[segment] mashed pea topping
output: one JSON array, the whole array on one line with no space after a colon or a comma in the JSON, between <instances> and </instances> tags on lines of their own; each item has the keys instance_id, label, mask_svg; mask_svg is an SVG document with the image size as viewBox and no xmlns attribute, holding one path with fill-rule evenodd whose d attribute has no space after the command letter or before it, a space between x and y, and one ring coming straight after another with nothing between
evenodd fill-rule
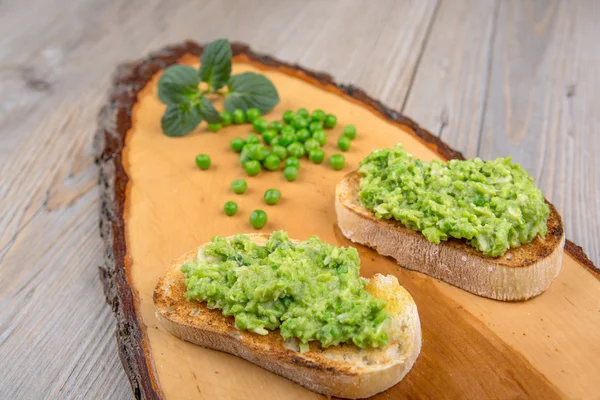
<instances>
[{"instance_id":1,"label":"mashed pea topping","mask_svg":"<svg viewBox=\"0 0 600 400\"><path fill-rule=\"evenodd\" d=\"M386 303L373 297L364 288L366 281L359 277L359 256L355 248L339 248L322 241L317 237L296 243L291 242L286 232L278 231L272 234L264 246L258 245L246 235L237 235L229 240L223 237L214 237L209 245L200 251L197 258L183 265L181 269L185 276L187 290L185 297L189 300L205 301L210 309L221 308L223 316L234 316L236 328L264 335L278 327L283 338L298 338L302 344L300 348L306 350L308 341L317 340L324 347L349 342L363 348L387 345L389 316L385 309Z\"/></svg>"},{"instance_id":2,"label":"mashed pea topping","mask_svg":"<svg viewBox=\"0 0 600 400\"><path fill-rule=\"evenodd\" d=\"M361 162L358 172L361 176L360 202L380 219L394 219L411 229L419 231L430 241L437 244L451 237L463 239L489 257L503 255L509 248L530 242L538 235L545 236L547 231L547 222L550 210L544 200L542 192L536 187L531 176L517 164L511 163L511 158L500 158L487 162L477 158L468 160L452 160L446 163L436 160L428 162L413 158L400 144L392 148L374 151Z\"/></svg>"}]
</instances>

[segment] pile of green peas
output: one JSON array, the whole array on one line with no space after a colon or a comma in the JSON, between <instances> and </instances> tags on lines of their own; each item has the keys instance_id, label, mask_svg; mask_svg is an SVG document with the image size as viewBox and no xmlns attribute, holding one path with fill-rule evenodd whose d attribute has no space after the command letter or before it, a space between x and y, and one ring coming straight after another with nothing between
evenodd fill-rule
<instances>
[{"instance_id":1,"label":"pile of green peas","mask_svg":"<svg viewBox=\"0 0 600 400\"><path fill-rule=\"evenodd\" d=\"M246 111L236 110L231 114L225 112L221 113L222 120L233 124L251 123L255 133L251 133L244 138L238 137L232 140L230 144L231 148L240 155L240 163L248 176L258 175L262 169L276 171L283 167L284 178L289 181L295 181L298 175L299 167L299 160L306 157L315 164L322 164L325 159L325 152L322 148L327 140L326 129L333 129L337 123L337 117L322 110L318 109L311 113L305 108L301 108L296 111L287 110L282 114L282 119L269 122L261 116L259 109L251 108ZM349 151L351 140L356 137L356 128L352 125L347 125L344 129L344 135L338 139L338 148L342 151ZM340 154L334 154L329 159L329 164L335 170L342 170L345 165L345 157Z\"/></svg>"}]
</instances>

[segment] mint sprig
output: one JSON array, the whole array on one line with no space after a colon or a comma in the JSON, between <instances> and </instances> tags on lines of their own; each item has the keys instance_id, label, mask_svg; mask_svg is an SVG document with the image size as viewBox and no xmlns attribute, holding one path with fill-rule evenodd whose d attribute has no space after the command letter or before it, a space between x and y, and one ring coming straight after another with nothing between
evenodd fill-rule
<instances>
[{"instance_id":1,"label":"mint sprig","mask_svg":"<svg viewBox=\"0 0 600 400\"><path fill-rule=\"evenodd\" d=\"M158 83L158 97L167 107L161 121L162 131L169 136L182 136L194 130L203 120L210 124L215 124L221 121L219 113L207 96L212 95L225 96L224 106L227 111L232 112L236 109L247 110L251 108L258 108L263 114L273 109L279 102L279 97L276 89L270 80L263 75L249 72L231 76L232 52L228 39L220 39L212 42L205 48L201 60L201 65L198 70L186 65L174 65L167 68L163 73ZM200 87L201 82L207 83L207 90Z\"/></svg>"}]
</instances>

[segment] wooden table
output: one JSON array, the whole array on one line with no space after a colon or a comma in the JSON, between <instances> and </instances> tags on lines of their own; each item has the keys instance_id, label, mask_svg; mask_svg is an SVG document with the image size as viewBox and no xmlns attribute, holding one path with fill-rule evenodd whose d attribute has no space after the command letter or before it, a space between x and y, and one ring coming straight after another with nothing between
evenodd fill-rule
<instances>
[{"instance_id":1,"label":"wooden table","mask_svg":"<svg viewBox=\"0 0 600 400\"><path fill-rule=\"evenodd\" d=\"M106 2L98 0L66 1L27 0L0 3L0 290L0 398L131 398L131 393L115 348L113 315L105 304L95 267L102 262L102 243L98 234L98 207L97 170L93 159L92 142L98 109L104 101L115 66L187 37L204 43L220 36L249 43L255 50L332 74L340 81L355 84L385 103L410 116L467 156L487 159L510 155L525 167L563 215L568 238L583 246L592 260L600 265L600 162L596 155L600 150L600 48L597 44L600 4L590 1L471 1L465 0L387 1L177 1L137 0Z\"/></svg>"}]
</instances>

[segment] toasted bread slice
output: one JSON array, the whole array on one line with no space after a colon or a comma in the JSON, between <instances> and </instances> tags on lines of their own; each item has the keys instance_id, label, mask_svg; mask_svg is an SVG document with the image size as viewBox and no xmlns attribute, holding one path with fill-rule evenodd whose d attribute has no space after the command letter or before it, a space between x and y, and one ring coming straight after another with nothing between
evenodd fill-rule
<instances>
[{"instance_id":1,"label":"toasted bread slice","mask_svg":"<svg viewBox=\"0 0 600 400\"><path fill-rule=\"evenodd\" d=\"M376 250L380 254L393 257L401 266L424 273L475 294L494 299L506 301L514 301L525 300L538 295L548 288L560 270L565 237L561 217L550 203L550 216L548 222L548 232L544 238L538 237L531 242L508 250L503 256L489 257L467 244L465 240L451 239L437 245L428 241L421 233L407 228L397 221L377 219L371 211L361 205L359 198L360 184L360 177L356 171L347 175L336 187L335 206L339 227L344 236L354 242L368 246Z\"/></svg>"},{"instance_id":2,"label":"toasted bread slice","mask_svg":"<svg viewBox=\"0 0 600 400\"><path fill-rule=\"evenodd\" d=\"M233 317L224 317L219 310L208 310L204 303L185 300L184 295L186 290L184 274L179 270L182 264L197 257L198 250L206 244L185 254L173 262L155 288L154 297L157 318L168 332L184 340L209 348L233 354L322 394L346 398L365 398L385 390L399 382L413 366L421 347L421 330L416 305L408 292L400 285L394 276L375 275L365 287L373 296L386 300L391 319L388 346L382 348L364 349L348 344L321 349L320 345L311 342L309 352L299 353L299 343L293 340L284 340L277 330L264 336L235 328ZM264 244L270 235L248 234L257 244Z\"/></svg>"}]
</instances>

